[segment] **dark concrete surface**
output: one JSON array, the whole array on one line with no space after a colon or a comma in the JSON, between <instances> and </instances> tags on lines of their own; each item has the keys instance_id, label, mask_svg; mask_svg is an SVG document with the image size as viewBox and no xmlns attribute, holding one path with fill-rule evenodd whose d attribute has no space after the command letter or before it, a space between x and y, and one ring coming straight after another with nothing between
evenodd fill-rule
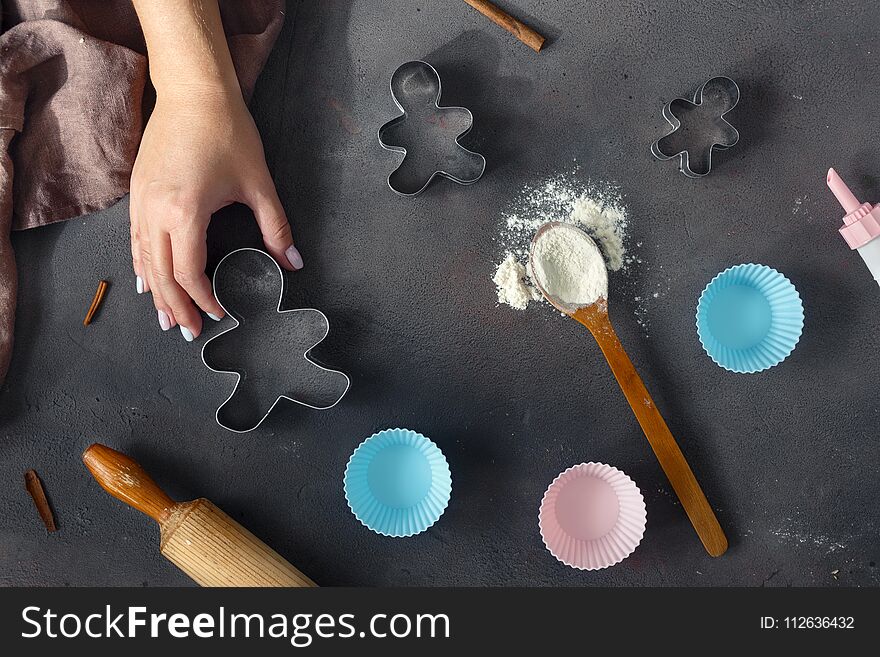
<instances>
[{"instance_id":1,"label":"dark concrete surface","mask_svg":"<svg viewBox=\"0 0 880 657\"><path fill-rule=\"evenodd\" d=\"M159 555L156 525L102 492L78 461L82 449L96 439L131 453L177 498L209 497L323 585L877 585L880 581L879 439L880 289L835 232L842 213L824 185L824 173L834 164L865 200L880 201L879 4L865 1L528 1L502 3L550 36L546 50L538 56L460 2L291 2L283 33L258 87L252 107L306 266L291 279L286 306L316 306L329 316L332 330L319 355L352 376L352 390L339 407L321 413L284 403L255 432L237 436L215 425L213 411L229 392L228 382L202 365L197 344L159 330L149 298L136 296L129 258L126 200L106 212L15 236L21 279L16 352L0 398L0 585L188 585L189 579ZM521 313L497 307L490 278L501 251L496 237L501 216L521 187L570 169L576 158L580 177L619 183L633 218L630 235L643 263L611 281L612 315L621 337L712 501L732 543L726 556L713 560L704 553L594 343L581 327L545 309ZM800 345L784 364L757 376L723 372L701 350L694 327L695 300L709 279L728 265L752 261L774 266L790 277L805 299L806 325ZM352 449L374 431L395 425L417 429L437 441L450 462L455 489L442 521L418 537L391 540L366 531L346 508L341 476ZM648 532L633 557L606 571L583 573L562 566L543 549L535 521L541 494L560 470L587 460L607 461L629 473L643 490L648 507ZM388 78L400 62L422 57L439 68L446 102L471 108L476 124L464 143L488 158L486 176L471 188L438 180L418 199L397 198L384 183L398 156L380 149L375 130L397 112L388 90ZM717 156L711 177L691 181L649 155L649 144L666 130L660 107L716 74L732 76L742 87L742 102L729 117L743 137L736 147ZM260 244L248 210L232 207L215 218L210 236L211 264L234 247ZM47 535L23 487L23 472L38 470L56 511L59 532ZM99 277L112 281L104 308L92 327L80 324ZM637 324L635 296L650 297L647 332Z\"/></svg>"}]
</instances>

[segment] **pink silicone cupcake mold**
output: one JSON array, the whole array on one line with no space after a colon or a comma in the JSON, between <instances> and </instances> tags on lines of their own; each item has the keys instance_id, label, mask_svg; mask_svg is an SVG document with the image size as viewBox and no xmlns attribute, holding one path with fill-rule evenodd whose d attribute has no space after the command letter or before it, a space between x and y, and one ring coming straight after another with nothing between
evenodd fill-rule
<instances>
[{"instance_id":1,"label":"pink silicone cupcake mold","mask_svg":"<svg viewBox=\"0 0 880 657\"><path fill-rule=\"evenodd\" d=\"M544 495L539 512L539 529L546 548L558 560L571 567L584 570L597 570L617 564L631 554L641 542L646 524L646 509L643 497L633 480L620 470L605 464L591 462L574 466L561 473L550 485Z\"/></svg>"}]
</instances>

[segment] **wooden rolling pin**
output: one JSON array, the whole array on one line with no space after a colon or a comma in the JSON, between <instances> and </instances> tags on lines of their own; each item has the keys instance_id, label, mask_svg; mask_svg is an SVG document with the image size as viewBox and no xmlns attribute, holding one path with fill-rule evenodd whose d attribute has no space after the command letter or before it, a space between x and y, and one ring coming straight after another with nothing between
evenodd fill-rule
<instances>
[{"instance_id":1,"label":"wooden rolling pin","mask_svg":"<svg viewBox=\"0 0 880 657\"><path fill-rule=\"evenodd\" d=\"M106 492L154 519L160 526L160 552L200 585L208 587L313 587L317 585L207 499L202 498L187 502L175 502L151 479L139 464L129 457L97 442L84 451L82 458L86 466Z\"/></svg>"}]
</instances>

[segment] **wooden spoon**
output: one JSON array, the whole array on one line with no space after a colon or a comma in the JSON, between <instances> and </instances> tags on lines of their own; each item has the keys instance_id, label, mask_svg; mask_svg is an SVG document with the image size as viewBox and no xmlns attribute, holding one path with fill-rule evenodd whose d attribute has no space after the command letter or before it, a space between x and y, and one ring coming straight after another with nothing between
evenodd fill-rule
<instances>
[{"instance_id":1,"label":"wooden spoon","mask_svg":"<svg viewBox=\"0 0 880 657\"><path fill-rule=\"evenodd\" d=\"M707 552L714 557L720 556L727 550L728 542L710 505L685 458L613 329L608 314L608 300L602 296L591 304L578 307L571 307L552 296L542 285L538 277L533 275L534 282L543 295L554 307L587 327L595 338L665 473ZM530 252L530 266L534 274L534 256L536 243L546 231L563 224L559 222L550 222L540 227L532 241Z\"/></svg>"}]
</instances>

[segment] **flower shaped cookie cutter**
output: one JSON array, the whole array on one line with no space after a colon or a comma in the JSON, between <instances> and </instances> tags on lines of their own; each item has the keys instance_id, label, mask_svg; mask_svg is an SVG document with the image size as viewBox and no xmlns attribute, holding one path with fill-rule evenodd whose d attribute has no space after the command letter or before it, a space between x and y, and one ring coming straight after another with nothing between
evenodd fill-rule
<instances>
[{"instance_id":1,"label":"flower shaped cookie cutter","mask_svg":"<svg viewBox=\"0 0 880 657\"><path fill-rule=\"evenodd\" d=\"M439 103L441 95L441 84L439 75L434 67L423 61L412 61L400 66L391 77L390 88L395 104L404 113L379 127L378 142L384 149L404 154L404 159L388 178L388 186L399 195L414 196L424 191L435 177L442 176L460 184L469 185L479 180L485 170L486 162L484 157L461 146L459 140L469 132L473 124L473 115L465 107L441 107Z\"/></svg>"},{"instance_id":2,"label":"flower shaped cookie cutter","mask_svg":"<svg viewBox=\"0 0 880 657\"><path fill-rule=\"evenodd\" d=\"M677 98L664 105L663 116L673 128L669 133L652 144L651 151L658 160L666 160L680 157L680 171L685 175L692 178L702 177L710 173L712 166L712 153L714 149L723 150L733 146L739 141L739 132L723 117L735 108L740 98L739 86L729 77L719 76L710 79L698 88L692 101L682 98Z\"/></svg>"},{"instance_id":3,"label":"flower shaped cookie cutter","mask_svg":"<svg viewBox=\"0 0 880 657\"><path fill-rule=\"evenodd\" d=\"M215 419L220 426L237 434L257 429L282 398L316 410L333 408L344 396L350 387L350 378L342 372L324 367L311 357L309 352L329 334L329 320L321 311L311 308L281 310L285 282L281 268L270 255L257 249L242 248L228 254L219 262L213 277L214 295L235 325L208 340L202 348L202 359L208 370L236 376L235 386L229 396L217 409Z\"/></svg>"}]
</instances>

